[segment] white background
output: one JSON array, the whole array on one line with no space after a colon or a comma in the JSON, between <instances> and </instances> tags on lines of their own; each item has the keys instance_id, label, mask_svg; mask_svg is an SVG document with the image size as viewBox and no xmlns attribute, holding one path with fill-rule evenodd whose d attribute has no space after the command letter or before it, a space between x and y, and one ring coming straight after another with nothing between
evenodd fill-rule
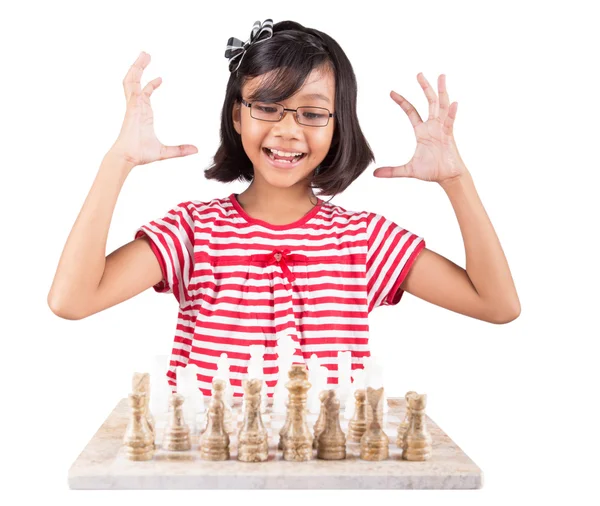
<instances>
[{"instance_id":1,"label":"white background","mask_svg":"<svg viewBox=\"0 0 600 506\"><path fill-rule=\"evenodd\" d=\"M144 368L153 355L169 353L177 314L176 298L150 291L79 322L60 319L49 310L46 299L62 249L97 172L101 160L118 135L125 110L122 80L142 49L152 55L141 84L160 76L164 81L152 97L157 136L166 145L195 144L200 153L135 168L126 181L116 207L108 237L107 254L130 240L138 227L186 199L206 200L244 191L245 184L209 182L202 176L218 146L221 109L228 75L225 47L230 36L246 40L256 19L293 20L329 33L343 48L352 63L358 82L358 111L361 127L377 159L348 190L331 201L348 209L377 211L426 239L427 247L465 267L465 254L461 233L449 200L438 184L408 179L377 179L371 175L375 167L407 163L416 145L410 120L389 95L392 88L412 102L425 120L428 114L427 100L415 76L421 71L435 88L438 75L445 72L450 100L459 102L454 137L509 262L523 309L518 319L506 325L494 325L450 312L407 294L397 307L379 308L371 314L371 352L383 362L387 395L402 396L408 389L428 394L428 414L484 472L484 486L480 491L409 491L411 504L503 504L539 499L574 500L583 505L596 501L598 430L597 362L598 318L598 160L599 122L597 49L600 45L596 23L587 2L503 2L499 4L431 1L423 2L374 2L351 7L344 2L162 2L31 2L1 7L0 49L2 258L1 374L2 494L14 505L30 497L65 504L105 504L107 496L97 492L68 492L67 470L120 399L127 396L133 370ZM223 498L265 503L266 496L238 491L171 492L116 492L110 495L111 504L129 504L132 499L164 504ZM313 498L380 501L391 499L398 491L273 491L268 500L302 503Z\"/></svg>"}]
</instances>

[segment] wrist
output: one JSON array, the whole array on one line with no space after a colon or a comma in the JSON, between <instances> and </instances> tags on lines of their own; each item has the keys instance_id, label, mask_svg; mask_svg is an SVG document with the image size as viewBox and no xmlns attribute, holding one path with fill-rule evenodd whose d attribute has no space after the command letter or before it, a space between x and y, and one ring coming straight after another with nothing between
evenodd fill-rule
<instances>
[{"instance_id":1,"label":"wrist","mask_svg":"<svg viewBox=\"0 0 600 506\"><path fill-rule=\"evenodd\" d=\"M132 160L128 159L126 155L113 147L105 155L103 161L119 170L128 174L136 165Z\"/></svg>"},{"instance_id":2,"label":"wrist","mask_svg":"<svg viewBox=\"0 0 600 506\"><path fill-rule=\"evenodd\" d=\"M471 177L469 171L465 168L460 174L439 182L439 185L445 190L447 190L460 185L464 183L467 179Z\"/></svg>"}]
</instances>

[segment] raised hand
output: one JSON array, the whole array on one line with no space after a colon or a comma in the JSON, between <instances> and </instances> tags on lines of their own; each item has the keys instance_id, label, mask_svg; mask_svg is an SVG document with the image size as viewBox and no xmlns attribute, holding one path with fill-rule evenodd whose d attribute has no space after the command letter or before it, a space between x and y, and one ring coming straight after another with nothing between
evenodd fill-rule
<instances>
[{"instance_id":1,"label":"raised hand","mask_svg":"<svg viewBox=\"0 0 600 506\"><path fill-rule=\"evenodd\" d=\"M194 145L185 144L177 146L165 146L158 140L154 131L154 121L150 98L154 90L159 87L163 79L159 77L149 82L142 91L140 84L143 72L150 61L150 55L142 52L126 74L123 83L127 106L124 121L119 135L111 149L112 152L124 157L128 163L135 165L141 165L150 163L154 161L185 156L197 153L198 149Z\"/></svg>"},{"instance_id":2,"label":"raised hand","mask_svg":"<svg viewBox=\"0 0 600 506\"><path fill-rule=\"evenodd\" d=\"M423 74L419 73L417 78L426 95L429 105L429 116L427 122L423 122L419 114L411 103L395 92L391 92L391 97L404 111L408 116L414 128L417 142L415 153L409 162L404 165L380 167L373 172L373 176L386 178L393 177L411 177L426 181L433 181L441 183L460 176L467 171L466 167L459 154L453 135L453 126L458 105L455 101L449 106L449 99L446 89L445 75L441 74L438 79L439 101L435 92L430 86Z\"/></svg>"}]
</instances>

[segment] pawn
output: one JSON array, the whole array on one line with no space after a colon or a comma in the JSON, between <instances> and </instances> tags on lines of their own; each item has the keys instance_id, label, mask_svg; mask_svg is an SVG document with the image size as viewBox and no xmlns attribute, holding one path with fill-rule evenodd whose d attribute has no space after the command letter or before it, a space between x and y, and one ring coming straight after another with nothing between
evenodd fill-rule
<instances>
[{"instance_id":1,"label":"pawn","mask_svg":"<svg viewBox=\"0 0 600 506\"><path fill-rule=\"evenodd\" d=\"M376 390L371 387L367 387L367 401L371 408L373 415L373 419L360 441L360 458L364 460L375 461L384 460L389 457L389 439L383 430L382 426L383 420L383 410L381 405L384 395L384 388L382 387Z\"/></svg>"},{"instance_id":2,"label":"pawn","mask_svg":"<svg viewBox=\"0 0 600 506\"><path fill-rule=\"evenodd\" d=\"M356 391L361 389L365 390L365 400L366 398L366 394L365 373L364 369L355 369L352 376L353 382L350 389L348 393L348 398L346 402L346 407L344 411L344 418L349 420L353 417L356 410L355 402L356 400Z\"/></svg>"},{"instance_id":3,"label":"pawn","mask_svg":"<svg viewBox=\"0 0 600 506\"><path fill-rule=\"evenodd\" d=\"M186 451L191 449L190 428L184 421L183 408L184 398L182 394L173 393L170 402L170 417L169 422L165 430L162 445L165 450L176 451Z\"/></svg>"},{"instance_id":4,"label":"pawn","mask_svg":"<svg viewBox=\"0 0 600 506\"><path fill-rule=\"evenodd\" d=\"M354 414L349 423L348 432L348 440L354 442L359 442L366 431L368 426L367 413L369 413L366 397L366 390L362 389L357 389L354 394L355 400L355 409ZM372 411L370 415L372 420Z\"/></svg>"},{"instance_id":5,"label":"pawn","mask_svg":"<svg viewBox=\"0 0 600 506\"><path fill-rule=\"evenodd\" d=\"M123 440L123 444L126 449L126 458L135 461L146 461L153 459L154 449L154 442L152 433L149 428L146 418L144 410L146 399L145 394L130 393L128 397L128 401L130 409L130 416Z\"/></svg>"},{"instance_id":6,"label":"pawn","mask_svg":"<svg viewBox=\"0 0 600 506\"><path fill-rule=\"evenodd\" d=\"M229 451L230 439L224 428L224 402L213 397L208 410L208 426L200 437L200 442L199 446L200 452L200 457L205 460L215 461L228 460L230 457L230 449Z\"/></svg>"},{"instance_id":7,"label":"pawn","mask_svg":"<svg viewBox=\"0 0 600 506\"><path fill-rule=\"evenodd\" d=\"M351 351L340 351L338 354L338 380L336 396L340 404L341 411L345 412L347 399L352 389L352 356Z\"/></svg>"},{"instance_id":8,"label":"pawn","mask_svg":"<svg viewBox=\"0 0 600 506\"><path fill-rule=\"evenodd\" d=\"M326 425L324 430L320 433L317 448L317 458L328 460L340 460L346 458L346 437L340 426L340 403L336 396L335 389L329 389L326 394L322 404L325 408L326 418Z\"/></svg>"},{"instance_id":9,"label":"pawn","mask_svg":"<svg viewBox=\"0 0 600 506\"><path fill-rule=\"evenodd\" d=\"M226 383L225 380L214 377L212 381L212 397L223 402L224 406L224 427L227 433L230 434L234 433L236 426L236 420L231 409L225 402ZM206 424L201 433L205 431L208 426L208 415L207 417Z\"/></svg>"},{"instance_id":10,"label":"pawn","mask_svg":"<svg viewBox=\"0 0 600 506\"><path fill-rule=\"evenodd\" d=\"M293 363L296 346L296 341L289 335L277 336L277 353L278 357L277 364L278 375L273 394L273 401L271 411L272 414L282 414L287 413L287 407L286 402L288 393L285 387L285 374L289 374L289 369Z\"/></svg>"},{"instance_id":11,"label":"pawn","mask_svg":"<svg viewBox=\"0 0 600 506\"><path fill-rule=\"evenodd\" d=\"M404 436L410 424L411 412L408 398L417 393L413 391L408 391L405 396L405 406L406 410L404 419L399 425L397 431L397 436L396 443L398 448L403 448L403 442Z\"/></svg>"},{"instance_id":12,"label":"pawn","mask_svg":"<svg viewBox=\"0 0 600 506\"><path fill-rule=\"evenodd\" d=\"M426 426L425 411L427 396L425 393L420 395L415 393L408 400L411 412L410 424L403 438L403 446L402 459L412 461L424 461L430 459L432 452L432 438Z\"/></svg>"},{"instance_id":13,"label":"pawn","mask_svg":"<svg viewBox=\"0 0 600 506\"><path fill-rule=\"evenodd\" d=\"M244 462L260 462L268 460L268 433L262 421L261 414L261 397L262 379L243 379L242 382L244 390L245 405L243 423L238 435L238 454L237 459Z\"/></svg>"},{"instance_id":14,"label":"pawn","mask_svg":"<svg viewBox=\"0 0 600 506\"><path fill-rule=\"evenodd\" d=\"M229 359L227 353L224 352L220 354L220 357L217 362L217 370L216 377L225 381L225 390L224 394L223 399L224 404L230 409L233 407L234 401L233 389L230 380L230 366Z\"/></svg>"},{"instance_id":15,"label":"pawn","mask_svg":"<svg viewBox=\"0 0 600 506\"><path fill-rule=\"evenodd\" d=\"M247 379L258 379L262 380L264 385L264 361L265 345L254 344L249 346L250 357L247 371L248 375ZM261 392L261 405L260 403L261 414L265 414L267 404L266 385L264 396Z\"/></svg>"},{"instance_id":16,"label":"pawn","mask_svg":"<svg viewBox=\"0 0 600 506\"><path fill-rule=\"evenodd\" d=\"M307 405L308 413L318 413L320 409L320 405L318 387L318 375L319 361L316 353L312 353L310 358L306 362L308 368L309 380L312 386L307 395Z\"/></svg>"},{"instance_id":17,"label":"pawn","mask_svg":"<svg viewBox=\"0 0 600 506\"><path fill-rule=\"evenodd\" d=\"M326 427L326 409L323 403L327 395L328 390L322 390L319 394L320 410L319 415L314 425L313 430L314 437L313 440L313 448L318 450L318 439L320 435Z\"/></svg>"}]
</instances>

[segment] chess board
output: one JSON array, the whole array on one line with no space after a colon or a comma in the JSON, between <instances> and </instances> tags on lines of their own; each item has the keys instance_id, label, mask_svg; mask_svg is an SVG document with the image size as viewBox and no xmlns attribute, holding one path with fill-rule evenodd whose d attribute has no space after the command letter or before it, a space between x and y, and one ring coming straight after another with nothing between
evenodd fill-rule
<instances>
[{"instance_id":1,"label":"chess board","mask_svg":"<svg viewBox=\"0 0 600 506\"><path fill-rule=\"evenodd\" d=\"M402 450L396 446L397 427L405 417L405 398L388 398L389 412L384 415L383 428L390 441L388 458L381 461L367 461L360 459L360 443L346 441L346 460L323 460L316 457L317 451L313 450L313 460L294 462L284 460L282 451L278 450L279 432L285 421L285 414L271 413L270 405L262 418L269 437L269 458L263 462L242 462L237 460L237 433L242 424L241 401L232 405L238 428L230 434L230 460L208 462L200 457L199 444L200 430L192 432L192 450L177 452L161 449L163 426L156 426L156 449L152 460L139 462L127 460L122 442L129 418L128 402L125 397L118 404L70 468L68 478L69 487L73 489L391 489L477 489L482 487L482 472L468 456L426 415L427 427L432 437L433 451L431 459L421 462L402 460ZM307 413L307 422L312 432L318 415ZM340 426L347 436L349 421L341 414ZM197 425L203 428L206 419L199 419Z\"/></svg>"}]
</instances>

